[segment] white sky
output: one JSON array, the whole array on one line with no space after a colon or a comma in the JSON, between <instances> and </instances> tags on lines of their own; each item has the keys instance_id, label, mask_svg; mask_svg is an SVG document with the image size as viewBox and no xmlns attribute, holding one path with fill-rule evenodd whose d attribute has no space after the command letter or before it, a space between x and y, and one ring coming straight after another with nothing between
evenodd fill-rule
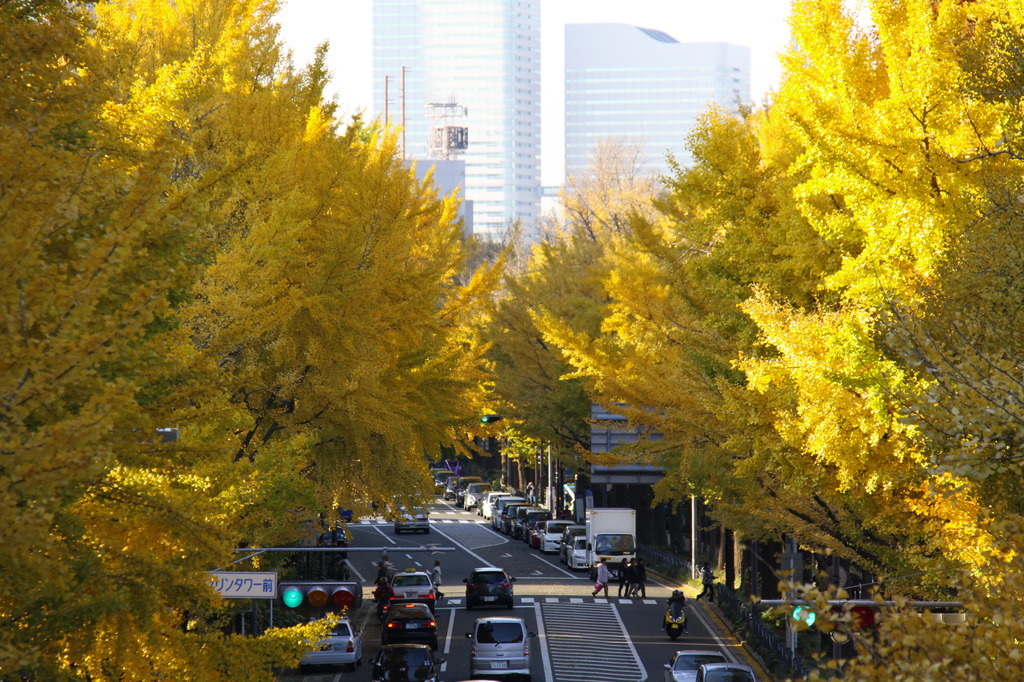
<instances>
[{"instance_id":1,"label":"white sky","mask_svg":"<svg viewBox=\"0 0 1024 682\"><path fill-rule=\"evenodd\" d=\"M563 173L563 110L564 24L569 23L622 23L664 31L680 42L728 42L751 47L752 95L754 102L760 103L766 93L777 87L781 72L777 57L789 40L788 16L791 0L541 0L542 118L542 183L546 185L560 184ZM308 63L317 44L329 40L333 90L345 115L363 110L372 114L372 0L282 0L283 9L279 17L282 39L292 48L296 64ZM551 155L543 150L559 150Z\"/></svg>"}]
</instances>

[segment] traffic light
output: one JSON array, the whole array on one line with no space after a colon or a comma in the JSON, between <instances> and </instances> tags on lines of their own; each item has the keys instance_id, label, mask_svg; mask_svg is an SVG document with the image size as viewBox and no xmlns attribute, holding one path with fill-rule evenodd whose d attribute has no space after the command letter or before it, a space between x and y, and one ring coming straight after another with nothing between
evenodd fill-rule
<instances>
[{"instance_id":1,"label":"traffic light","mask_svg":"<svg viewBox=\"0 0 1024 682\"><path fill-rule=\"evenodd\" d=\"M497 414L486 414L481 417L481 422L485 424L489 424L497 422L501 420L504 416Z\"/></svg>"},{"instance_id":2,"label":"traffic light","mask_svg":"<svg viewBox=\"0 0 1024 682\"><path fill-rule=\"evenodd\" d=\"M851 620L859 629L867 629L873 626L875 622L875 614L874 609L869 606L863 605L855 605L850 610Z\"/></svg>"},{"instance_id":3,"label":"traffic light","mask_svg":"<svg viewBox=\"0 0 1024 682\"><path fill-rule=\"evenodd\" d=\"M322 610L333 610L350 608L354 606L358 606L361 601L361 590L358 584L354 582L293 582L281 583L279 589L282 601L286 607L296 609L306 607Z\"/></svg>"},{"instance_id":4,"label":"traffic light","mask_svg":"<svg viewBox=\"0 0 1024 682\"><path fill-rule=\"evenodd\" d=\"M815 622L817 615L815 611L810 606L804 605L796 605L791 614L791 618L797 623L810 628Z\"/></svg>"}]
</instances>

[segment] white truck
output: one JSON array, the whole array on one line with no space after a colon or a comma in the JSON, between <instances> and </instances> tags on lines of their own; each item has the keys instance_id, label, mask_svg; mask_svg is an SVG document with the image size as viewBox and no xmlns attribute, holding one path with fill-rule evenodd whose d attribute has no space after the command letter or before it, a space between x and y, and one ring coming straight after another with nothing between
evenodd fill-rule
<instances>
[{"instance_id":1,"label":"white truck","mask_svg":"<svg viewBox=\"0 0 1024 682\"><path fill-rule=\"evenodd\" d=\"M630 560L636 558L636 510L629 508L588 508L585 517L587 560L592 579L596 577L596 568L601 559L605 559L614 574L623 559Z\"/></svg>"}]
</instances>

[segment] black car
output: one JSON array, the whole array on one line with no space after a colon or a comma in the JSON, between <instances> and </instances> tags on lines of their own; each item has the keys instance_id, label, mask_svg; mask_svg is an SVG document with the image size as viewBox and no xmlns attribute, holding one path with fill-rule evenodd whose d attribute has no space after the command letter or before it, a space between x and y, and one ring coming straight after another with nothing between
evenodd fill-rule
<instances>
[{"instance_id":1,"label":"black car","mask_svg":"<svg viewBox=\"0 0 1024 682\"><path fill-rule=\"evenodd\" d=\"M382 647L373 661L372 674L371 678L373 682L437 682L440 672L440 664L446 660L442 657L436 657L428 646L421 644L390 644Z\"/></svg>"},{"instance_id":2,"label":"black car","mask_svg":"<svg viewBox=\"0 0 1024 682\"><path fill-rule=\"evenodd\" d=\"M513 588L512 584L516 579L510 576L503 569L495 567L481 567L473 570L469 578L463 580L466 584L466 609L468 610L476 606L503 606L508 609L513 608Z\"/></svg>"},{"instance_id":3,"label":"black car","mask_svg":"<svg viewBox=\"0 0 1024 682\"><path fill-rule=\"evenodd\" d=\"M531 532L537 527L540 522L551 520L552 516L551 512L545 509L534 509L527 512L520 525L521 530L519 537L529 544Z\"/></svg>"},{"instance_id":4,"label":"black car","mask_svg":"<svg viewBox=\"0 0 1024 682\"><path fill-rule=\"evenodd\" d=\"M455 496L456 506L462 507L464 503L466 493L468 486L474 483L483 483L482 478L477 476L460 476L457 486L454 492Z\"/></svg>"},{"instance_id":5,"label":"black car","mask_svg":"<svg viewBox=\"0 0 1024 682\"><path fill-rule=\"evenodd\" d=\"M393 603L389 609L383 623L381 640L382 644L407 643L416 643L427 644L431 649L436 650L438 646L438 639L436 622L430 608L426 604L418 603Z\"/></svg>"},{"instance_id":6,"label":"black car","mask_svg":"<svg viewBox=\"0 0 1024 682\"><path fill-rule=\"evenodd\" d=\"M525 503L516 503L506 504L502 512L502 518L500 530L507 535L512 535L514 526L513 525L514 520L519 508L531 506L529 504L524 502Z\"/></svg>"}]
</instances>

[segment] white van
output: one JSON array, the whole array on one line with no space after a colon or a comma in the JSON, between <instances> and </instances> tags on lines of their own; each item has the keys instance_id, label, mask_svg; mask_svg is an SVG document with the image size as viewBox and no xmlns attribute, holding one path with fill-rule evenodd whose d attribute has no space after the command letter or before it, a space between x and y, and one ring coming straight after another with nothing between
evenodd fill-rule
<instances>
[{"instance_id":1,"label":"white van","mask_svg":"<svg viewBox=\"0 0 1024 682\"><path fill-rule=\"evenodd\" d=\"M529 682L531 678L530 640L537 635L528 631L524 619L515 617L484 617L476 620L472 631L465 636L473 641L470 662L470 677L493 678L513 675Z\"/></svg>"},{"instance_id":2,"label":"white van","mask_svg":"<svg viewBox=\"0 0 1024 682\"><path fill-rule=\"evenodd\" d=\"M492 527L500 531L502 529L497 525L501 520L501 513L505 506L510 503L525 503L526 501L524 497L518 496L510 496L506 497L500 497L495 504L492 505L492 514L491 521Z\"/></svg>"}]
</instances>

